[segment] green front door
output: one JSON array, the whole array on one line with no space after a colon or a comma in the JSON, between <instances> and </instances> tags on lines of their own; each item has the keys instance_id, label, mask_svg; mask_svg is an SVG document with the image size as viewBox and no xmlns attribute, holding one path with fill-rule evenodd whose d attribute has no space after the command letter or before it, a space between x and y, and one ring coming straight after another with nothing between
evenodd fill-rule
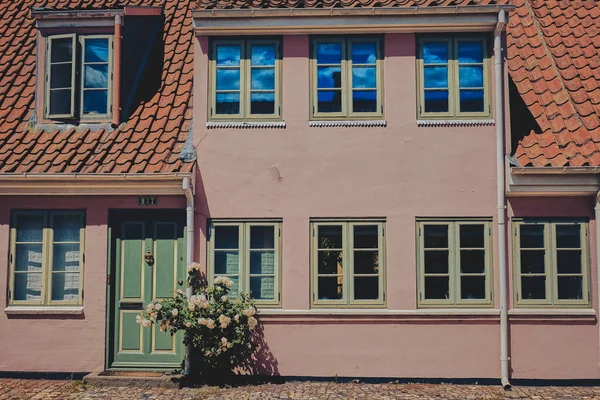
<instances>
[{"instance_id":1,"label":"green front door","mask_svg":"<svg viewBox=\"0 0 600 400\"><path fill-rule=\"evenodd\" d=\"M112 300L112 339L109 344L110 359L109 368L146 368L155 369L176 368L181 366L184 353L181 334L173 335L160 332L158 324L154 324L149 328L144 328L136 322L136 317L151 301L172 297L177 289L186 290L181 284L185 282L185 240L183 219L177 210L169 213L141 214L130 214L126 217L113 219L111 226L113 241L111 292Z\"/></svg>"}]
</instances>

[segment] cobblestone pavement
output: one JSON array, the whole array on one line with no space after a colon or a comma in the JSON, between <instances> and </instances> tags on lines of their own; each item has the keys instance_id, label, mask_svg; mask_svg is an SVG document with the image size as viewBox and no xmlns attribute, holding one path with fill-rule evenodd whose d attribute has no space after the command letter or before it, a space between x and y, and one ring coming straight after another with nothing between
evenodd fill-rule
<instances>
[{"instance_id":1,"label":"cobblestone pavement","mask_svg":"<svg viewBox=\"0 0 600 400\"><path fill-rule=\"evenodd\" d=\"M155 399L174 400L251 400L294 399L298 400L321 399L328 400L346 399L453 400L501 400L508 399L531 400L563 400L600 399L600 387L514 387L512 391L504 392L499 386L486 386L443 384L379 384L308 382L293 382L282 384L253 385L230 388L207 387L175 389L148 389L125 387L92 387L76 381L0 379L0 400L15 399L39 399L82 400L103 399L126 400L151 400Z\"/></svg>"}]
</instances>

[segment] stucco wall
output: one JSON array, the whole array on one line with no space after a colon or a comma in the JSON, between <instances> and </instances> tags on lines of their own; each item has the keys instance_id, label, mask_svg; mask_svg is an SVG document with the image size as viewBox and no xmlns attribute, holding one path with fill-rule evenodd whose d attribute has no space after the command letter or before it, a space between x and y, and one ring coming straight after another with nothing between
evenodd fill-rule
<instances>
[{"instance_id":1,"label":"stucco wall","mask_svg":"<svg viewBox=\"0 0 600 400\"><path fill-rule=\"evenodd\" d=\"M386 127L323 128L309 127L309 36L284 36L282 77L283 99L282 114L287 126L283 129L206 129L208 38L199 37L195 50L195 142L198 156L197 209L204 227L206 218L242 218L265 217L282 218L283 271L282 302L284 309L305 310L310 309L309 222L311 217L386 217L387 308L391 310L415 310L417 306L415 243L415 217L492 217L495 212L495 130L493 126L426 128L417 126L416 107L415 36L410 34L387 34L384 38L384 100ZM385 320L357 323L334 318L327 323L293 323L264 317L266 340L277 362L278 373L285 375L445 377L496 377L499 373L499 331L497 317L473 321L442 320L439 316L416 320ZM206 261L204 248L201 261Z\"/></svg>"},{"instance_id":2,"label":"stucco wall","mask_svg":"<svg viewBox=\"0 0 600 400\"><path fill-rule=\"evenodd\" d=\"M77 196L67 197L57 197L33 196L29 197L2 197L0 208L0 304L3 310L7 303L8 253L10 214L13 209L77 209L86 211L84 282L84 314L71 316L25 316L9 315L0 311L0 371L31 371L84 372L103 367L105 358L107 254L108 217L109 209L129 209L142 208L137 206L137 197L130 196L94 197ZM185 208L185 198L161 196L160 201L160 208Z\"/></svg>"}]
</instances>

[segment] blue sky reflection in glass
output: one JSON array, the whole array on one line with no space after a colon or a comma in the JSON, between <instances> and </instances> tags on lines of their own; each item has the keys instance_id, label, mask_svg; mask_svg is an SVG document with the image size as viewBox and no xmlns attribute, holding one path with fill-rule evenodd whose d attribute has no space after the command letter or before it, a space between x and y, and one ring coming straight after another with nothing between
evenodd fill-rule
<instances>
[{"instance_id":1,"label":"blue sky reflection in glass","mask_svg":"<svg viewBox=\"0 0 600 400\"><path fill-rule=\"evenodd\" d=\"M352 67L352 112L358 113L363 112L377 112L377 42L357 42L351 42L350 48Z\"/></svg>"},{"instance_id":2,"label":"blue sky reflection in glass","mask_svg":"<svg viewBox=\"0 0 600 400\"><path fill-rule=\"evenodd\" d=\"M484 71L483 61L484 57L483 52L483 42L479 41L458 41L457 45L459 76L459 102L460 112L484 112L484 84L483 69Z\"/></svg>"},{"instance_id":3,"label":"blue sky reflection in glass","mask_svg":"<svg viewBox=\"0 0 600 400\"><path fill-rule=\"evenodd\" d=\"M445 112L449 111L448 69L448 42L423 42L422 46L424 70L423 73L424 99L424 112L428 113Z\"/></svg>"},{"instance_id":4,"label":"blue sky reflection in glass","mask_svg":"<svg viewBox=\"0 0 600 400\"><path fill-rule=\"evenodd\" d=\"M241 77L241 66L242 50L240 44L223 44L216 46L216 85L215 114L230 115L235 115L240 114L240 99Z\"/></svg>"},{"instance_id":5,"label":"blue sky reflection in glass","mask_svg":"<svg viewBox=\"0 0 600 400\"><path fill-rule=\"evenodd\" d=\"M275 115L275 92L276 80L275 67L277 54L276 54L276 44L250 44L250 115Z\"/></svg>"},{"instance_id":6,"label":"blue sky reflection in glass","mask_svg":"<svg viewBox=\"0 0 600 400\"><path fill-rule=\"evenodd\" d=\"M84 38L83 43L84 48L83 67L84 71L83 86L83 115L90 114L106 115L109 113L108 106L109 76L109 38Z\"/></svg>"},{"instance_id":7,"label":"blue sky reflection in glass","mask_svg":"<svg viewBox=\"0 0 600 400\"><path fill-rule=\"evenodd\" d=\"M316 47L317 77L317 110L321 113L338 113L342 111L342 58L343 52L342 47L342 43L336 42L331 43L323 42L317 42Z\"/></svg>"}]
</instances>

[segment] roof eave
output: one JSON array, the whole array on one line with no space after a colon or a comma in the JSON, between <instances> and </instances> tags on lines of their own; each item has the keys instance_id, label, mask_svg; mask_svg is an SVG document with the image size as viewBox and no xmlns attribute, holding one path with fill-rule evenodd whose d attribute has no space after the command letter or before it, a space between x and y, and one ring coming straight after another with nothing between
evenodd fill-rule
<instances>
[{"instance_id":1,"label":"roof eave","mask_svg":"<svg viewBox=\"0 0 600 400\"><path fill-rule=\"evenodd\" d=\"M174 172L172 173L123 173L119 174L59 173L46 174L40 173L0 173L0 196L35 195L161 195L183 195L181 183L184 178L192 177L194 173Z\"/></svg>"},{"instance_id":2,"label":"roof eave","mask_svg":"<svg viewBox=\"0 0 600 400\"><path fill-rule=\"evenodd\" d=\"M263 34L336 34L424 32L454 32L493 31L497 24L497 15L500 10L512 11L513 5L446 7L422 7L334 8L308 9L304 8L278 9L217 9L197 10L193 12L196 35L240 35Z\"/></svg>"}]
</instances>

